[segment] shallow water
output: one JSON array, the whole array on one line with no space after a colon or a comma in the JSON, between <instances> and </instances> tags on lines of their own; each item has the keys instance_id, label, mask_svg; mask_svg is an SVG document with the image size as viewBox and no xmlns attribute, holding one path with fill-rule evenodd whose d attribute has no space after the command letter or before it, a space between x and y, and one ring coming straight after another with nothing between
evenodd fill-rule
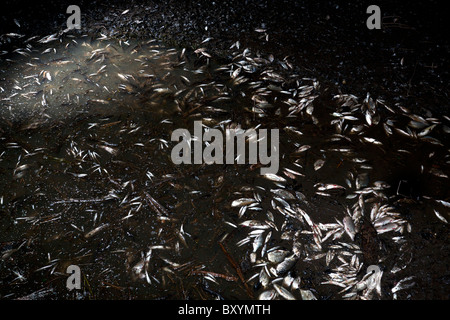
<instances>
[{"instance_id":1,"label":"shallow water","mask_svg":"<svg viewBox=\"0 0 450 320\"><path fill-rule=\"evenodd\" d=\"M40 290L48 290L46 298L90 299L125 298L171 299L256 298L265 290L254 276L277 265L268 263L262 246L254 247L256 238L262 234L267 252L278 247L290 252L302 251L288 275L301 278L301 290L310 290L318 298L342 299L342 287L323 283L341 266L343 273L361 281L369 264L378 264L383 271L381 299L393 298L392 288L402 279L414 275L416 285L397 292L398 298L418 297L417 288L425 272L417 262L425 257L418 237L431 237L446 249L448 225L436 216L433 209L448 221L448 206L436 200L448 200L448 119L424 115L421 123L411 125L411 114L401 106L364 97L339 96L312 79L294 73L288 61L272 56L262 56L242 48L231 48L229 58L220 58L188 48L168 48L154 40L125 42L100 36L73 38L67 36L46 44L33 43L26 57L17 53L3 57L2 132L0 143L1 251L1 295L5 298L18 298ZM280 182L271 181L260 175L259 165L174 165L169 156L172 149L171 131L185 127L192 133L195 119L212 128L278 128L280 132ZM361 215L369 218L375 203L384 208L398 225L392 231L361 232L353 241L344 231L337 239L329 238L318 245L314 233L320 232L319 240L325 238L326 230L317 231L318 225L341 223L349 210L356 224ZM67 265L79 265L83 275L83 290L75 294L65 288ZM239 225L246 220L269 221L271 227L252 234L244 244L240 245L252 230ZM253 197L252 205L232 206L234 200ZM280 286L285 275L272 275L270 279ZM314 226L304 217L295 216L299 208L308 214ZM340 186L319 191L321 184L336 184ZM295 298L301 298L301 291L290 288ZM325 160L323 167L314 169L318 159ZM364 240L375 242L376 246L363 246ZM149 259L142 269L139 265L147 254ZM305 151L295 151L306 145L311 147ZM326 264L327 254L335 256Z\"/></svg>"}]
</instances>

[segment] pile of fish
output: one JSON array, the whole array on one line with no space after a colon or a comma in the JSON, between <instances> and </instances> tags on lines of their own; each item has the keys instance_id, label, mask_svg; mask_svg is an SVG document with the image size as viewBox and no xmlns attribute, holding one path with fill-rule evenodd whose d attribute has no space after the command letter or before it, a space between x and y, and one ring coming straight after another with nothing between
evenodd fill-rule
<instances>
[{"instance_id":1,"label":"pile of fish","mask_svg":"<svg viewBox=\"0 0 450 320\"><path fill-rule=\"evenodd\" d=\"M448 182L449 148L444 139L450 132L448 117L438 118L414 114L400 104L390 108L383 100L373 100L368 93L364 100L349 94L338 94L334 96L336 107L327 117L324 110L317 110L313 102L318 83L285 90L282 82L278 91L286 94L282 102L290 106L286 117L299 117L301 125L284 127L286 131L295 133L293 152L287 153L282 157L295 160L287 163L278 175L266 175L262 177L272 182L267 186L249 186L236 192L240 197L231 203L231 207L238 209L238 222L226 222L231 226L249 231L237 246L249 245L249 257L257 272L247 280L254 281L262 287L259 299L317 299L318 287L313 288L302 282L302 268L310 268L309 261L319 261L323 264L324 276L320 286L336 286L342 289L336 294L345 299L397 298L398 292L414 286L414 275L399 279L394 287L382 289L383 273L395 274L407 267L412 258L407 234L412 232L411 225L395 206L392 195L403 196L399 191L401 182L393 188L386 182L372 178L372 171L385 155L395 153L413 155L418 149L431 150L427 157L432 158L439 152L444 162L427 168L420 166L420 173L432 179L438 178ZM436 217L447 225L449 202L426 197ZM390 270L386 268L387 247L410 257L404 261L399 261ZM311 138L302 132L304 124L317 126L316 132L323 131L323 127L328 125L327 132L311 142ZM313 193L305 194L295 188L299 181L312 184ZM322 220L320 212L329 210L330 200L334 206L334 219ZM326 180L322 180L320 172L330 165L333 171ZM370 160L363 156L375 148L380 155ZM281 83L278 77L266 79L273 83ZM321 197L330 199L324 204L316 200ZM384 233L383 243L377 238ZM373 273L373 265L381 272Z\"/></svg>"},{"instance_id":2,"label":"pile of fish","mask_svg":"<svg viewBox=\"0 0 450 320\"><path fill-rule=\"evenodd\" d=\"M228 57L216 57L200 44L195 48L169 48L154 40L122 40L105 34L74 36L66 30L47 36L24 39L22 47L2 54L1 110L0 163L0 205L5 217L0 230L5 237L1 244L2 296L18 298L12 289L19 285L24 296L32 294L26 284L42 274L60 279L65 277L65 268L72 263L84 266L84 272L103 286L124 292L131 280L155 289L145 297L156 298L165 296L209 298L226 297L238 287L252 285L259 299L320 299L328 288L335 298L356 299L396 298L398 293L414 285L414 277L402 277L387 294L382 275L406 270L411 259L408 234L413 232L411 224L395 205L402 189L377 178L376 167L386 157L409 155L423 147L429 150L428 159L440 159L437 165L420 167L421 174L448 181L449 147L443 139L449 132L450 118L414 114L402 105L390 106L382 100L339 93L326 103L320 98L325 95L318 80L300 76L289 59L242 48L238 40L230 47ZM205 128L278 128L280 132L280 169L278 174L260 175L255 166L175 165L170 161L170 133L177 128L192 127L195 120L201 120ZM241 267L232 263L240 279L221 260L196 256L217 238L228 247L227 258L250 262L243 280ZM449 199L432 199L428 200L437 220L447 224ZM401 252L403 258L387 270L389 251ZM269 39L266 30L258 28L255 32L265 41ZM372 273L367 267L377 265L382 272ZM308 273L312 268L320 275L312 280ZM199 282L207 295L194 291ZM54 294L59 290L39 289Z\"/></svg>"}]
</instances>

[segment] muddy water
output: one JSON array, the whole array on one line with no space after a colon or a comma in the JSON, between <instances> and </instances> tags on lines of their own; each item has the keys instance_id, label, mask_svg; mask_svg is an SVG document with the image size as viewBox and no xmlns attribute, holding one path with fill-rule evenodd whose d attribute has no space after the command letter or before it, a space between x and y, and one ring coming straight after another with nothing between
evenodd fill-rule
<instances>
[{"instance_id":1,"label":"muddy water","mask_svg":"<svg viewBox=\"0 0 450 320\"><path fill-rule=\"evenodd\" d=\"M431 241L434 248L448 249L447 229L448 213L448 119L426 114L418 118L403 107L388 102L330 92L317 81L295 74L288 61L272 56L262 56L237 46L231 49L228 58L212 57L207 51L167 47L155 41L124 42L99 36L75 38L66 36L48 43L32 42L31 48L3 56L0 162L1 232L1 296L12 300L39 292L46 298L73 299L143 298L150 299L233 299L258 298L264 291L275 290L275 298L286 298L277 286L282 286L298 299L314 296L319 299L366 298L421 298L420 286L426 275L422 261L427 256L426 247ZM171 131L185 127L192 133L195 119L212 128L276 128L280 130L280 169L275 181L260 175L260 165L174 165L170 157L172 148ZM363 279L368 265L378 265L383 271L380 293L354 290L353 286ZM270 271L280 265L268 260L268 252L279 249L295 256L295 263L285 272ZM73 264L82 269L82 290L75 293L66 289L66 267ZM340 226L349 212L357 230L353 239ZM240 224L249 220L258 221L264 227L251 229ZM241 198L254 199L245 205L232 205ZM390 219L384 230L375 217ZM261 278L262 269L269 275L269 284ZM299 279L299 288L294 287L288 278ZM405 286L391 291L400 282ZM319 169L317 160L325 161Z\"/></svg>"}]
</instances>

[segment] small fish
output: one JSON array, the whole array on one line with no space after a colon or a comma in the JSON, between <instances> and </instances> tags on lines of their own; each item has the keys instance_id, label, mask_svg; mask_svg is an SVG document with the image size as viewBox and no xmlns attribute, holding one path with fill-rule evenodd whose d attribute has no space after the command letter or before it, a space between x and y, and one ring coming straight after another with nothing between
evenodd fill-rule
<instances>
[{"instance_id":1,"label":"small fish","mask_svg":"<svg viewBox=\"0 0 450 320\"><path fill-rule=\"evenodd\" d=\"M288 290L283 287L276 284L273 284L273 286L277 292L280 296L287 300L296 300L296 299Z\"/></svg>"},{"instance_id":2,"label":"small fish","mask_svg":"<svg viewBox=\"0 0 450 320\"><path fill-rule=\"evenodd\" d=\"M286 257L283 261L278 264L275 270L276 270L276 274L279 276L281 276L291 269L295 264L297 262L298 258L295 254L291 254L293 255Z\"/></svg>"},{"instance_id":3,"label":"small fish","mask_svg":"<svg viewBox=\"0 0 450 320\"><path fill-rule=\"evenodd\" d=\"M373 138L367 137L363 137L362 139L367 142L377 145L381 145L383 144L379 141Z\"/></svg>"},{"instance_id":4,"label":"small fish","mask_svg":"<svg viewBox=\"0 0 450 320\"><path fill-rule=\"evenodd\" d=\"M46 43L57 40L58 39L57 34L58 33L55 33L44 37L37 41L40 43Z\"/></svg>"},{"instance_id":5,"label":"small fish","mask_svg":"<svg viewBox=\"0 0 450 320\"><path fill-rule=\"evenodd\" d=\"M352 241L354 241L356 232L355 231L355 227L352 218L348 216L345 216L343 220L344 228L347 234L348 234Z\"/></svg>"},{"instance_id":6,"label":"small fish","mask_svg":"<svg viewBox=\"0 0 450 320\"><path fill-rule=\"evenodd\" d=\"M415 284L415 282L413 282L405 284L405 282L407 282L410 280L414 279L414 276L409 276L411 277L407 277L399 281L391 290L391 292L395 294L397 292L401 290L402 290L413 287Z\"/></svg>"},{"instance_id":7,"label":"small fish","mask_svg":"<svg viewBox=\"0 0 450 320\"><path fill-rule=\"evenodd\" d=\"M27 169L31 166L29 164L25 164L23 165L22 165L18 167L14 170L14 173L22 171Z\"/></svg>"},{"instance_id":8,"label":"small fish","mask_svg":"<svg viewBox=\"0 0 450 320\"><path fill-rule=\"evenodd\" d=\"M295 175L299 176L304 177L305 175L301 173L288 168L284 168L283 171L284 175L285 175L290 178L292 179L296 179Z\"/></svg>"},{"instance_id":9,"label":"small fish","mask_svg":"<svg viewBox=\"0 0 450 320\"><path fill-rule=\"evenodd\" d=\"M325 162L323 159L318 159L314 164L314 170L317 171L322 168Z\"/></svg>"},{"instance_id":10,"label":"small fish","mask_svg":"<svg viewBox=\"0 0 450 320\"><path fill-rule=\"evenodd\" d=\"M268 274L267 273L265 268L262 268L260 273L259 276L259 281L263 287L264 288L266 288L268 285L270 281L270 278Z\"/></svg>"},{"instance_id":11,"label":"small fish","mask_svg":"<svg viewBox=\"0 0 450 320\"><path fill-rule=\"evenodd\" d=\"M5 36L10 37L15 37L20 38L25 36L20 34L14 33L8 33L6 34L5 35Z\"/></svg>"},{"instance_id":12,"label":"small fish","mask_svg":"<svg viewBox=\"0 0 450 320\"><path fill-rule=\"evenodd\" d=\"M260 233L254 240L252 244L253 246L253 252L256 252L263 244L264 238L262 233ZM260 231L259 229L258 231ZM261 231L263 231L262 229Z\"/></svg>"},{"instance_id":13,"label":"small fish","mask_svg":"<svg viewBox=\"0 0 450 320\"><path fill-rule=\"evenodd\" d=\"M347 115L341 117L343 118L343 119L351 121L356 121L360 119L358 118L353 116Z\"/></svg>"},{"instance_id":14,"label":"small fish","mask_svg":"<svg viewBox=\"0 0 450 320\"><path fill-rule=\"evenodd\" d=\"M66 172L76 177L81 178L85 177L88 175L84 173L77 174L79 173Z\"/></svg>"},{"instance_id":15,"label":"small fish","mask_svg":"<svg viewBox=\"0 0 450 320\"><path fill-rule=\"evenodd\" d=\"M286 179L275 174L269 173L263 175L266 179L277 182L286 182Z\"/></svg>"},{"instance_id":16,"label":"small fish","mask_svg":"<svg viewBox=\"0 0 450 320\"><path fill-rule=\"evenodd\" d=\"M281 249L275 249L277 250L273 250L267 253L267 257L270 262L275 263L279 263L285 259L285 258L289 253L289 251Z\"/></svg>"},{"instance_id":17,"label":"small fish","mask_svg":"<svg viewBox=\"0 0 450 320\"><path fill-rule=\"evenodd\" d=\"M434 168L434 167L430 169L429 173L441 178L448 178L446 179L450 178L441 170L437 168Z\"/></svg>"},{"instance_id":18,"label":"small fish","mask_svg":"<svg viewBox=\"0 0 450 320\"><path fill-rule=\"evenodd\" d=\"M241 68L238 68L232 72L231 78L234 79L238 76L241 70Z\"/></svg>"},{"instance_id":19,"label":"small fish","mask_svg":"<svg viewBox=\"0 0 450 320\"><path fill-rule=\"evenodd\" d=\"M117 154L118 151L116 151L118 150L111 147L103 145L101 145L97 146L103 149L109 153L113 155Z\"/></svg>"},{"instance_id":20,"label":"small fish","mask_svg":"<svg viewBox=\"0 0 450 320\"><path fill-rule=\"evenodd\" d=\"M434 124L426 128L419 133L418 132L417 136L422 137L423 137L429 134L436 126L436 124Z\"/></svg>"},{"instance_id":21,"label":"small fish","mask_svg":"<svg viewBox=\"0 0 450 320\"><path fill-rule=\"evenodd\" d=\"M273 290L268 290L261 293L258 298L260 300L273 300L276 296L277 295L277 291L272 289Z\"/></svg>"},{"instance_id":22,"label":"small fish","mask_svg":"<svg viewBox=\"0 0 450 320\"><path fill-rule=\"evenodd\" d=\"M84 235L85 238L90 238L102 230L108 227L109 225L109 223L104 223L106 224L101 225L98 227L92 230Z\"/></svg>"},{"instance_id":23,"label":"small fish","mask_svg":"<svg viewBox=\"0 0 450 320\"><path fill-rule=\"evenodd\" d=\"M318 188L316 189L319 191L333 190L340 189L346 189L346 188L340 185L334 184L326 184L320 183L313 186Z\"/></svg>"},{"instance_id":24,"label":"small fish","mask_svg":"<svg viewBox=\"0 0 450 320\"><path fill-rule=\"evenodd\" d=\"M52 78L50 72L46 71L42 71L41 73L43 76L45 78L50 81L52 81Z\"/></svg>"},{"instance_id":25,"label":"small fish","mask_svg":"<svg viewBox=\"0 0 450 320\"><path fill-rule=\"evenodd\" d=\"M268 224L264 222L262 222L258 220L248 220L241 223L239 224L242 226L251 228L262 229L268 229L272 227Z\"/></svg>"},{"instance_id":26,"label":"small fish","mask_svg":"<svg viewBox=\"0 0 450 320\"><path fill-rule=\"evenodd\" d=\"M296 199L294 195L288 191L284 189L271 189L270 191L283 199L291 200L295 200Z\"/></svg>"},{"instance_id":27,"label":"small fish","mask_svg":"<svg viewBox=\"0 0 450 320\"><path fill-rule=\"evenodd\" d=\"M243 198L235 200L234 200L231 205L233 207L240 207L244 206L249 205L256 202L257 201L253 198Z\"/></svg>"},{"instance_id":28,"label":"small fish","mask_svg":"<svg viewBox=\"0 0 450 320\"><path fill-rule=\"evenodd\" d=\"M434 200L437 202L445 206L450 208L450 203L442 200Z\"/></svg>"},{"instance_id":29,"label":"small fish","mask_svg":"<svg viewBox=\"0 0 450 320\"><path fill-rule=\"evenodd\" d=\"M371 126L372 124L372 114L371 116L370 112L366 112L365 114L365 118L368 125Z\"/></svg>"},{"instance_id":30,"label":"small fish","mask_svg":"<svg viewBox=\"0 0 450 320\"><path fill-rule=\"evenodd\" d=\"M396 223L390 223L383 225L377 228L376 229L377 233L380 234L387 232L393 231L397 231L400 230L400 226Z\"/></svg>"},{"instance_id":31,"label":"small fish","mask_svg":"<svg viewBox=\"0 0 450 320\"><path fill-rule=\"evenodd\" d=\"M433 209L433 210L435 214L439 219L445 223L449 224L448 223L448 221L437 211Z\"/></svg>"},{"instance_id":32,"label":"small fish","mask_svg":"<svg viewBox=\"0 0 450 320\"><path fill-rule=\"evenodd\" d=\"M300 147L293 153L301 153L306 151L310 149L312 147L309 145L304 145Z\"/></svg>"},{"instance_id":33,"label":"small fish","mask_svg":"<svg viewBox=\"0 0 450 320\"><path fill-rule=\"evenodd\" d=\"M304 290L300 289L300 293L301 293L302 300L317 300L317 299L314 295L310 290Z\"/></svg>"}]
</instances>

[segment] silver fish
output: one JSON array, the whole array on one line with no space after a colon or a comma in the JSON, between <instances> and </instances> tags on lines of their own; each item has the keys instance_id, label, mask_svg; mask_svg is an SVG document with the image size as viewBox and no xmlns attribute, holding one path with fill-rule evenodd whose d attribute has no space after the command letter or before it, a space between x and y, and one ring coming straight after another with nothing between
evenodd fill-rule
<instances>
[{"instance_id":1,"label":"silver fish","mask_svg":"<svg viewBox=\"0 0 450 320\"><path fill-rule=\"evenodd\" d=\"M276 284L273 284L273 286L277 292L280 296L287 300L296 300L296 299L288 290L283 287Z\"/></svg>"},{"instance_id":2,"label":"silver fish","mask_svg":"<svg viewBox=\"0 0 450 320\"><path fill-rule=\"evenodd\" d=\"M231 205L233 207L240 207L244 206L249 205L256 202L257 201L253 198L243 198L235 200L234 200Z\"/></svg>"},{"instance_id":3,"label":"silver fish","mask_svg":"<svg viewBox=\"0 0 450 320\"><path fill-rule=\"evenodd\" d=\"M241 223L239 224L242 226L251 228L262 229L267 229L271 228L271 226L265 222L262 222L258 220L248 220Z\"/></svg>"},{"instance_id":4,"label":"silver fish","mask_svg":"<svg viewBox=\"0 0 450 320\"><path fill-rule=\"evenodd\" d=\"M277 249L269 252L267 252L267 257L270 262L275 263L279 263L284 260L284 259L289 253L289 251L281 249Z\"/></svg>"},{"instance_id":5,"label":"silver fish","mask_svg":"<svg viewBox=\"0 0 450 320\"><path fill-rule=\"evenodd\" d=\"M269 173L262 175L267 179L268 179L272 181L279 182L286 182L286 179L275 174Z\"/></svg>"},{"instance_id":6,"label":"silver fish","mask_svg":"<svg viewBox=\"0 0 450 320\"><path fill-rule=\"evenodd\" d=\"M345 216L343 220L344 228L347 234L348 234L352 241L354 241L355 236L356 232L355 231L355 227L352 218L348 216Z\"/></svg>"},{"instance_id":7,"label":"silver fish","mask_svg":"<svg viewBox=\"0 0 450 320\"><path fill-rule=\"evenodd\" d=\"M280 276L284 274L288 271L294 266L298 259L298 257L294 254L293 254L290 256L285 258L282 262L277 265L275 270L276 270L277 275Z\"/></svg>"},{"instance_id":8,"label":"silver fish","mask_svg":"<svg viewBox=\"0 0 450 320\"><path fill-rule=\"evenodd\" d=\"M310 290L304 290L300 289L301 296L303 300L317 300L317 299L314 295Z\"/></svg>"},{"instance_id":9,"label":"silver fish","mask_svg":"<svg viewBox=\"0 0 450 320\"><path fill-rule=\"evenodd\" d=\"M261 293L258 298L260 300L273 300L277 295L277 291L272 289L270 290L268 290Z\"/></svg>"},{"instance_id":10,"label":"silver fish","mask_svg":"<svg viewBox=\"0 0 450 320\"><path fill-rule=\"evenodd\" d=\"M92 230L84 235L85 238L89 238L93 236L102 230L108 227L109 225L109 223L104 223L106 224L101 225L98 227Z\"/></svg>"}]
</instances>

